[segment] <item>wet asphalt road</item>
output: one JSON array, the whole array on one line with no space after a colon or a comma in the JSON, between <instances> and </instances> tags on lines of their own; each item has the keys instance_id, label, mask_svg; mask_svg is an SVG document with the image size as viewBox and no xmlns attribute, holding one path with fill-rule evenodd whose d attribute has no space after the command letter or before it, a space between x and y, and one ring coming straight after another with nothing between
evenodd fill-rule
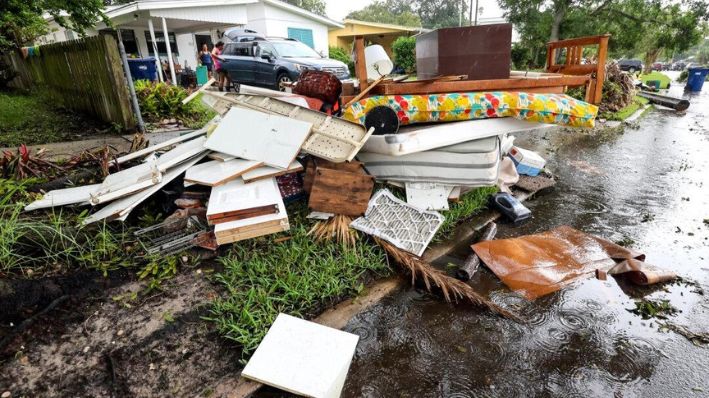
<instances>
[{"instance_id":1,"label":"wet asphalt road","mask_svg":"<svg viewBox=\"0 0 709 398\"><path fill-rule=\"evenodd\" d=\"M651 108L637 123L637 128L626 128L623 133L589 136L584 132L549 132L517 138L517 145L536 150L548 160L548 167L558 178L556 190L527 204L535 218L519 228L501 224L498 239L544 231L563 224L616 241L624 240L647 255L647 262L673 271L702 285L707 295L698 294L696 285L676 284L640 289L611 277L606 281L588 279L531 302L511 292L491 272L482 269L470 283L497 302L530 320L528 325L520 325L469 306L450 306L423 292L410 289L389 298L353 319L345 329L361 337L346 383L343 397L489 397L550 396L576 397L709 397L709 348L696 346L679 334L660 328L657 320L645 320L628 311L638 298L667 299L682 312L668 320L697 332L709 332L709 223L709 163L709 86L700 95L685 95L679 83L669 91L671 95L688 97L693 105L681 116L672 111ZM442 261L442 265L461 262L468 253L464 251Z\"/></svg>"}]
</instances>

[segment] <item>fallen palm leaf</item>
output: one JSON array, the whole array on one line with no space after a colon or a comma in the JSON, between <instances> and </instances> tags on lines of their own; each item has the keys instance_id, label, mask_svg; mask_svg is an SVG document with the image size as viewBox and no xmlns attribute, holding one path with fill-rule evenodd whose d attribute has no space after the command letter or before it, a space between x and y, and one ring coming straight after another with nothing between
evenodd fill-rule
<instances>
[{"instance_id":1,"label":"fallen palm leaf","mask_svg":"<svg viewBox=\"0 0 709 398\"><path fill-rule=\"evenodd\" d=\"M336 215L325 221L319 221L312 227L308 233L308 235L313 236L316 241L323 241L334 240L348 247L354 247L357 238L356 231L350 228L352 218L345 215Z\"/></svg>"},{"instance_id":2,"label":"fallen palm leaf","mask_svg":"<svg viewBox=\"0 0 709 398\"><path fill-rule=\"evenodd\" d=\"M410 273L412 286L418 276L422 279L428 291L432 291L431 287L434 285L440 289L444 297L447 302L458 302L459 299L464 299L474 304L484 306L490 310L516 322L523 323L523 320L513 313L493 303L475 291L472 287L467 284L449 276L413 255L397 248L389 243L378 238L374 240L399 264Z\"/></svg>"}]
</instances>

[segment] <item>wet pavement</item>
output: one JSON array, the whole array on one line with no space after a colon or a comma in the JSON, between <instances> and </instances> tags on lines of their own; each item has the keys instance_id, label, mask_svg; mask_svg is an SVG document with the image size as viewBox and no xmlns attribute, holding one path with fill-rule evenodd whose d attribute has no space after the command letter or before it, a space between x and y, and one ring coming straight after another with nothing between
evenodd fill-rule
<instances>
[{"instance_id":1,"label":"wet pavement","mask_svg":"<svg viewBox=\"0 0 709 398\"><path fill-rule=\"evenodd\" d=\"M693 105L681 116L670 110L652 109L637 121L636 128L627 127L623 132L590 135L586 132L547 132L518 138L516 144L540 152L548 161L547 167L557 176L558 184L553 192L527 203L535 218L521 226L500 225L499 238L520 236L566 225L616 241L620 241L647 254L647 263L670 269L700 286L677 283L656 287L638 288L611 277L605 281L588 279L531 302L508 290L488 269L481 269L471 282L476 289L530 321L523 326L470 306L451 306L422 291L410 289L387 299L353 319L345 329L361 336L342 396L352 397L516 397L520 396L681 397L709 397L709 348L697 346L684 337L660 327L662 320L645 320L629 311L640 298L667 299L681 311L667 320L696 332L709 332L709 296L700 294L701 287L709 293L709 219L709 178L709 86L700 95L685 96L679 83L669 93L689 98ZM442 260L438 266L460 263L469 252L461 252Z\"/></svg>"}]
</instances>

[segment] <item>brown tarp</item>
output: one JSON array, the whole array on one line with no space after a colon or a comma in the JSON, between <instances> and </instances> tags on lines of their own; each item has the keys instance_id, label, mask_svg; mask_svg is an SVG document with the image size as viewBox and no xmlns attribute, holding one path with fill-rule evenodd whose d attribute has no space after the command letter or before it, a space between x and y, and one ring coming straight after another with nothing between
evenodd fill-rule
<instances>
[{"instance_id":1,"label":"brown tarp","mask_svg":"<svg viewBox=\"0 0 709 398\"><path fill-rule=\"evenodd\" d=\"M509 288L522 294L530 300L554 292L579 279L590 277L599 269L614 274L629 272L632 280L638 282L644 279L646 283L653 283L674 278L674 274L665 272L651 266L648 274L644 273L646 267L643 262L645 255L598 237L586 234L567 226L562 226L546 232L515 238L480 242L473 245L473 249L487 267L493 271Z\"/></svg>"}]
</instances>

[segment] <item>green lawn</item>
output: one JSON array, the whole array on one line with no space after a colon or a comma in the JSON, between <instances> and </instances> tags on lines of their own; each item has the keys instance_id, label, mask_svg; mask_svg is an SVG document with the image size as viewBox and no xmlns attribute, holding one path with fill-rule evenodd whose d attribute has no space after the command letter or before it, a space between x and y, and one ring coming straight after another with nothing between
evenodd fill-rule
<instances>
[{"instance_id":1,"label":"green lawn","mask_svg":"<svg viewBox=\"0 0 709 398\"><path fill-rule=\"evenodd\" d=\"M608 120L622 121L626 119L635 113L639 109L649 103L647 99L642 97L636 96L630 104L622 109L616 112L606 112L599 115L600 118L604 118Z\"/></svg>"},{"instance_id":2,"label":"green lawn","mask_svg":"<svg viewBox=\"0 0 709 398\"><path fill-rule=\"evenodd\" d=\"M87 138L102 130L109 129L108 125L88 118L79 114L52 107L47 99L38 92L27 94L16 92L6 92L0 91L0 147L14 147L23 144L31 145Z\"/></svg>"}]
</instances>

